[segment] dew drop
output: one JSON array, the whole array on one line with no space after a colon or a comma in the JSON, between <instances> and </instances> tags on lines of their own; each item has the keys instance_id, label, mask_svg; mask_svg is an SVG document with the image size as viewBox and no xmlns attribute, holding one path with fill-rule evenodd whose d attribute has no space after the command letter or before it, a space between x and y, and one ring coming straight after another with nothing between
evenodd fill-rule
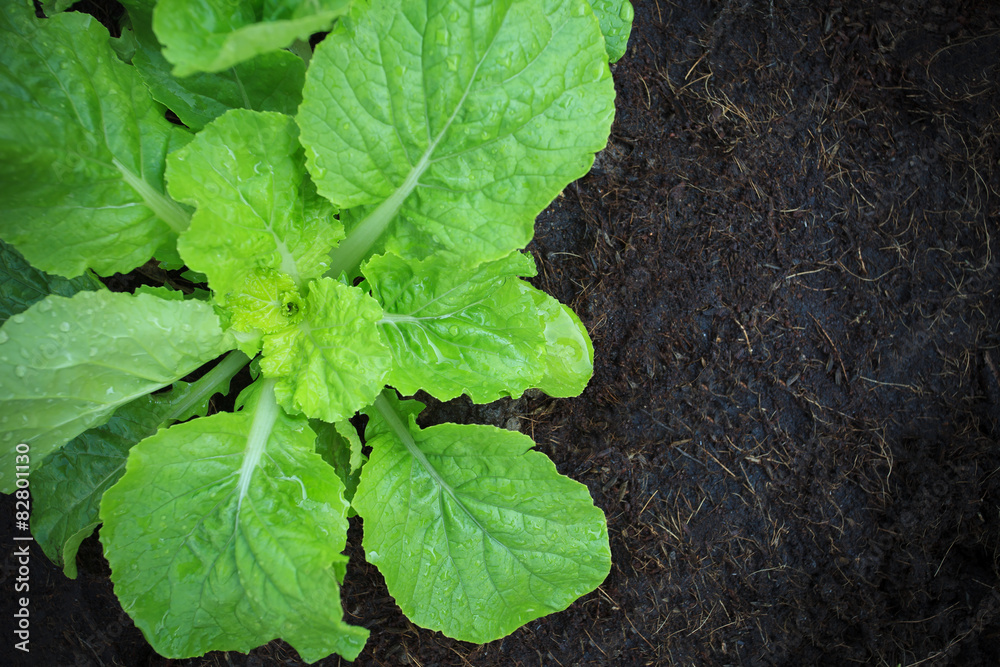
<instances>
[{"instance_id":1,"label":"dew drop","mask_svg":"<svg viewBox=\"0 0 1000 667\"><path fill-rule=\"evenodd\" d=\"M452 336L457 336L459 332L459 330L458 326L454 325L453 325L449 327L449 334Z\"/></svg>"},{"instance_id":2,"label":"dew drop","mask_svg":"<svg viewBox=\"0 0 1000 667\"><path fill-rule=\"evenodd\" d=\"M25 320L25 316L22 314L18 314L11 317L11 321L12 321L17 324L22 324Z\"/></svg>"},{"instance_id":3,"label":"dew drop","mask_svg":"<svg viewBox=\"0 0 1000 667\"><path fill-rule=\"evenodd\" d=\"M89 350L89 357L93 357L97 356L99 350L95 347L91 347Z\"/></svg>"},{"instance_id":4,"label":"dew drop","mask_svg":"<svg viewBox=\"0 0 1000 667\"><path fill-rule=\"evenodd\" d=\"M453 72L457 71L459 62L459 55L451 55L446 58L446 64L449 71Z\"/></svg>"},{"instance_id":5,"label":"dew drop","mask_svg":"<svg viewBox=\"0 0 1000 667\"><path fill-rule=\"evenodd\" d=\"M14 371L16 376L20 378L24 378L27 373L27 367L21 365L16 366Z\"/></svg>"},{"instance_id":6,"label":"dew drop","mask_svg":"<svg viewBox=\"0 0 1000 667\"><path fill-rule=\"evenodd\" d=\"M0 344L7 342L9 338L8 334L4 331L0 331Z\"/></svg>"},{"instance_id":7,"label":"dew drop","mask_svg":"<svg viewBox=\"0 0 1000 667\"><path fill-rule=\"evenodd\" d=\"M38 303L37 308L41 312L48 312L52 310L52 303L47 300L43 300Z\"/></svg>"},{"instance_id":8,"label":"dew drop","mask_svg":"<svg viewBox=\"0 0 1000 667\"><path fill-rule=\"evenodd\" d=\"M594 65L592 76L592 81L599 81L603 77L605 70L605 65L599 62Z\"/></svg>"},{"instance_id":9,"label":"dew drop","mask_svg":"<svg viewBox=\"0 0 1000 667\"><path fill-rule=\"evenodd\" d=\"M65 332L66 332L70 331L71 327L70 323L66 322L62 322L59 326L60 331Z\"/></svg>"}]
</instances>

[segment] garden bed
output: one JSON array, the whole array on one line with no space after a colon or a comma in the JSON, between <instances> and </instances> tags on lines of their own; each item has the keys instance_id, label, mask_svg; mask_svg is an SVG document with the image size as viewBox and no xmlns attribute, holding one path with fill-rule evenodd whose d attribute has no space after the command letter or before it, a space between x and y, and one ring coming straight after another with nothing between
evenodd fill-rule
<instances>
[{"instance_id":1,"label":"garden bed","mask_svg":"<svg viewBox=\"0 0 1000 667\"><path fill-rule=\"evenodd\" d=\"M1000 244L1000 8L989 2L885 4L831 1L824 7L801 4L640 0L627 55L613 68L619 103L610 143L588 176L569 187L539 219L531 249L541 270L534 283L577 310L595 341L596 374L581 398L563 400L534 396L487 406L435 406L426 418L497 424L530 434L565 474L586 484L608 518L614 567L605 584L564 612L532 622L507 638L479 647L412 626L399 612L376 569L362 560L359 525L352 525L349 571L343 593L347 621L373 631L358 665L607 665L1000 664ZM155 655L117 603L96 537L82 546L78 579L69 581L36 550L32 562L32 665L300 665L288 646L276 641L247 655L214 653L196 660L168 661ZM7 558L1 584L11 592L16 568Z\"/></svg>"}]
</instances>

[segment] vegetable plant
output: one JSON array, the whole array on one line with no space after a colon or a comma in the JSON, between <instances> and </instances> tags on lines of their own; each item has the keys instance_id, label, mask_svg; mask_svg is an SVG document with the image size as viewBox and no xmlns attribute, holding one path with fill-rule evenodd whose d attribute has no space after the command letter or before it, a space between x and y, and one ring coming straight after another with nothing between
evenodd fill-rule
<instances>
[{"instance_id":1,"label":"vegetable plant","mask_svg":"<svg viewBox=\"0 0 1000 667\"><path fill-rule=\"evenodd\" d=\"M49 18L37 18L30 2L0 0L0 240L0 490L32 499L31 531L48 556L73 578L77 547L98 526L117 596L154 648L167 657L187 657L213 650L247 650L280 636L310 662L334 653L353 660L364 646L369 631L344 622L340 599L348 515L361 516L365 557L378 567L399 607L416 623L459 639L485 643L569 604L601 583L611 568L606 521L584 486L567 478L521 433L480 425L418 425L420 391L442 401L466 395L482 403L538 389L556 398L577 395L592 375L593 350L586 330L574 312L527 282L536 268L526 248L536 216L569 182L585 174L607 140L615 108L608 61L623 54L633 10L627 1L547 0L317 0L310 3L203 0L126 0L121 37L59 0L43 4ZM115 293L98 278L139 268L163 283ZM249 364L251 381L231 395L232 379ZM218 411L212 397L229 394L233 411Z\"/></svg>"}]
</instances>

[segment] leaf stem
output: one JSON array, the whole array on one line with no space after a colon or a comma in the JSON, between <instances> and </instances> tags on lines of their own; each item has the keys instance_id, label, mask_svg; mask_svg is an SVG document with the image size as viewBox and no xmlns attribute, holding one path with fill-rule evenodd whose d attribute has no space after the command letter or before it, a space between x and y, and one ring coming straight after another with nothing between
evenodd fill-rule
<instances>
[{"instance_id":1,"label":"leaf stem","mask_svg":"<svg viewBox=\"0 0 1000 667\"><path fill-rule=\"evenodd\" d=\"M386 396L386 392L393 390L385 389L375 400L374 405L387 424L403 444L407 451L449 495L458 502L453 489L430 462L416 444L408 427L402 420Z\"/></svg>"},{"instance_id":2,"label":"leaf stem","mask_svg":"<svg viewBox=\"0 0 1000 667\"><path fill-rule=\"evenodd\" d=\"M350 275L356 272L361 262L398 212L405 200L417 186L420 177L426 169L434 146L432 146L411 170L402 184L384 201L355 227L339 245L330 254L330 268L325 275L338 278L344 272Z\"/></svg>"},{"instance_id":3,"label":"leaf stem","mask_svg":"<svg viewBox=\"0 0 1000 667\"><path fill-rule=\"evenodd\" d=\"M261 460L280 410L276 401L274 389L277 379L272 377L263 380L260 396L254 408L254 415L250 430L247 437L247 442L243 460L239 473L237 489L238 495L237 516L251 483L254 472Z\"/></svg>"},{"instance_id":4,"label":"leaf stem","mask_svg":"<svg viewBox=\"0 0 1000 667\"><path fill-rule=\"evenodd\" d=\"M112 162L122 175L124 181L137 192L145 204L149 208L175 232L179 234L185 231L190 224L190 215L182 205L165 194L158 191L140 176L131 170L116 158L112 158Z\"/></svg>"},{"instance_id":5,"label":"leaf stem","mask_svg":"<svg viewBox=\"0 0 1000 667\"><path fill-rule=\"evenodd\" d=\"M216 393L216 386L230 379L249 362L249 358L243 353L238 350L233 350L224 359L201 378L192 384L192 391L179 402L171 407L170 411L164 416L164 421L172 421L184 414L192 407L212 394Z\"/></svg>"}]
</instances>

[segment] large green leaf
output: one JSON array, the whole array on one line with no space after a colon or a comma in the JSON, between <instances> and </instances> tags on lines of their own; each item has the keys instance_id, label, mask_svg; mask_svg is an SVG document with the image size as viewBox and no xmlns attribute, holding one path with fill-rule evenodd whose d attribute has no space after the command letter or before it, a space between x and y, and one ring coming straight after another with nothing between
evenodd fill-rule
<instances>
[{"instance_id":1,"label":"large green leaf","mask_svg":"<svg viewBox=\"0 0 1000 667\"><path fill-rule=\"evenodd\" d=\"M534 442L522 434L486 426L445 424L420 430L412 419L405 425L388 399L380 396L375 406L390 428L369 440L373 454L364 469L353 503L364 522L364 547L368 558L384 575L388 589L404 612L413 622L461 640L484 642L499 638L535 618L566 608L574 600L597 587L611 570L606 521L584 486L559 474L550 460L532 449Z\"/></svg>"},{"instance_id":2,"label":"large green leaf","mask_svg":"<svg viewBox=\"0 0 1000 667\"><path fill-rule=\"evenodd\" d=\"M79 291L102 289L103 285L89 273L69 280L58 276L49 275L32 267L12 246L0 241L0 324L7 320L10 316L22 312L33 304L51 294L71 296Z\"/></svg>"},{"instance_id":3,"label":"large green leaf","mask_svg":"<svg viewBox=\"0 0 1000 667\"><path fill-rule=\"evenodd\" d=\"M317 48L309 68L298 118L309 169L320 192L341 208L368 207L348 217L358 221L333 256L334 273L356 267L375 247L419 260L441 250L479 260L496 259L524 246L532 236L535 216L570 182L589 171L594 153L605 146L614 112L614 91L600 28L586 0L414 0L376 0L371 9L328 36Z\"/></svg>"},{"instance_id":4,"label":"large green leaf","mask_svg":"<svg viewBox=\"0 0 1000 667\"><path fill-rule=\"evenodd\" d=\"M311 34L328 30L335 20L350 9L351 0L312 0L308 2L293 0L253 0L238 2L227 0L159 0L154 13L153 26L158 39L164 45L163 56L175 65L173 74L180 77L199 72L218 72L257 55L289 46L296 39L307 40Z\"/></svg>"},{"instance_id":5,"label":"large green leaf","mask_svg":"<svg viewBox=\"0 0 1000 667\"><path fill-rule=\"evenodd\" d=\"M80 543L90 535L99 523L99 510L102 494L123 475L129 449L139 441L155 433L158 427L176 420L184 420L196 415L205 416L211 397L218 393L228 393L230 380L249 360L243 355L234 351L207 374L193 383L176 382L168 392L144 396L119 408L106 424L86 431L60 449L52 453L31 476L32 501L31 528L34 537L49 558L57 565L62 565L66 576L76 578L76 554Z\"/></svg>"},{"instance_id":6,"label":"large green leaf","mask_svg":"<svg viewBox=\"0 0 1000 667\"><path fill-rule=\"evenodd\" d=\"M344 571L348 505L343 496L343 485L333 470L313 449L314 436L305 419L286 417L274 402L273 381L267 381L255 400L240 413L223 413L164 429L132 448L124 477L104 495L100 516L105 524L101 536L119 600L158 653L171 658L191 657L212 650L248 651L279 636L291 644L307 662L313 662L333 652L353 660L361 650L369 632L344 623L338 581Z\"/></svg>"},{"instance_id":7,"label":"large green leaf","mask_svg":"<svg viewBox=\"0 0 1000 667\"><path fill-rule=\"evenodd\" d=\"M376 324L383 314L377 302L357 288L348 286L328 278L312 281L303 308L304 318L296 324L264 338L261 370L265 376L280 378L276 386L276 394L280 403L291 413L303 413L309 417L335 422L351 417L356 411L372 402L384 385L384 378L392 363L392 357Z\"/></svg>"},{"instance_id":8,"label":"large green leaf","mask_svg":"<svg viewBox=\"0 0 1000 667\"><path fill-rule=\"evenodd\" d=\"M599 21L606 43L606 49L611 63L617 62L625 53L634 16L634 10L629 0L590 0L593 10Z\"/></svg>"},{"instance_id":9,"label":"large green leaf","mask_svg":"<svg viewBox=\"0 0 1000 667\"><path fill-rule=\"evenodd\" d=\"M176 381L226 350L226 340L211 306L200 301L166 301L153 296L101 291L79 293L70 298L50 296L11 318L0 329L0 492L13 491L15 444L30 444L34 468L50 453L84 431L105 422L118 407Z\"/></svg>"},{"instance_id":10,"label":"large green leaf","mask_svg":"<svg viewBox=\"0 0 1000 667\"><path fill-rule=\"evenodd\" d=\"M108 31L95 19L82 13L64 13L45 20L34 19L25 3L4 2L0 14L0 179L0 237L15 246L37 268L68 277L78 276L88 267L103 275L128 271L143 263L187 225L187 211L164 195L162 179L165 153L186 141L189 134L168 122L133 68L121 62L110 47Z\"/></svg>"},{"instance_id":11,"label":"large green leaf","mask_svg":"<svg viewBox=\"0 0 1000 667\"><path fill-rule=\"evenodd\" d=\"M173 196L197 207L187 231L179 238L178 249L189 267L208 276L210 286L223 299L243 286L248 274L255 268L273 268L289 276L298 287L327 270L328 251L343 233L330 208L321 216L311 210L320 202L309 193L312 185L306 175L302 149L298 142L298 130L290 117L279 113L231 110L207 126L190 144L169 156L167 169L168 189Z\"/></svg>"},{"instance_id":12,"label":"large green leaf","mask_svg":"<svg viewBox=\"0 0 1000 667\"><path fill-rule=\"evenodd\" d=\"M545 344L542 324L531 294L531 288L517 278L535 274L534 264L529 255L513 253L505 258L469 269L445 264L435 260L408 261L392 254L373 257L363 268L374 295L385 311L380 326L393 353L393 367L385 381L404 394L411 395L422 389L440 400L449 400L464 393L480 404L506 396L518 396L541 379L545 366L543 359Z\"/></svg>"}]
</instances>

